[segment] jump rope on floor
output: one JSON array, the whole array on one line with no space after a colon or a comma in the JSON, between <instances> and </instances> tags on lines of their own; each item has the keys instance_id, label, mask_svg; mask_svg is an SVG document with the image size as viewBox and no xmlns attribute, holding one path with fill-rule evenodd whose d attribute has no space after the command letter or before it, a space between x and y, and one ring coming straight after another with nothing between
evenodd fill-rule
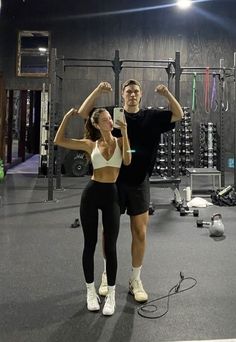
<instances>
[{"instance_id":1,"label":"jump rope on floor","mask_svg":"<svg viewBox=\"0 0 236 342\"><path fill-rule=\"evenodd\" d=\"M185 277L183 273L184 272L180 272L180 278L179 282L172 287L168 292L168 294L157 298L147 302L141 306L137 309L138 314L142 317L150 319L157 319L162 317L166 315L169 311L170 297L174 295L179 294L186 291L191 289L196 286L197 282L196 278L190 277ZM153 304L153 303L164 299L167 298L166 310L162 313L157 315L156 313L158 309L157 305ZM186 287L185 288L183 283L187 281L191 281L190 285Z\"/></svg>"}]
</instances>

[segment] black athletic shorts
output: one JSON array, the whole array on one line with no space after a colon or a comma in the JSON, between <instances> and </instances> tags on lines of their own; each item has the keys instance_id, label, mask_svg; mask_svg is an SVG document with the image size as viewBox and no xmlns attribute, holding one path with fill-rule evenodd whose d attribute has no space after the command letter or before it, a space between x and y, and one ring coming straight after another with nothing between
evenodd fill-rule
<instances>
[{"instance_id":1,"label":"black athletic shorts","mask_svg":"<svg viewBox=\"0 0 236 342\"><path fill-rule=\"evenodd\" d=\"M128 215L133 216L142 214L149 210L150 200L150 190L149 177L147 176L143 182L141 184L137 185L129 185L121 181L117 182L118 192L119 192L120 210L121 214L124 214L126 211Z\"/></svg>"}]
</instances>

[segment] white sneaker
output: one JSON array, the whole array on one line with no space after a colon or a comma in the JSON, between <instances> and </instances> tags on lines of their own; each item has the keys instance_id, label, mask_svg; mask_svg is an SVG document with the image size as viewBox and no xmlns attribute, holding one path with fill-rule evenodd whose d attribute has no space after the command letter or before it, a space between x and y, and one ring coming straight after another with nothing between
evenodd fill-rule
<instances>
[{"instance_id":1,"label":"white sneaker","mask_svg":"<svg viewBox=\"0 0 236 342\"><path fill-rule=\"evenodd\" d=\"M107 296L108 292L107 274L104 271L102 274L102 280L98 291L99 293L99 295L103 296Z\"/></svg>"},{"instance_id":2,"label":"white sneaker","mask_svg":"<svg viewBox=\"0 0 236 342\"><path fill-rule=\"evenodd\" d=\"M95 288L90 288L92 289L87 289L87 307L89 311L98 311L100 308L100 299L96 292Z\"/></svg>"},{"instance_id":3,"label":"white sneaker","mask_svg":"<svg viewBox=\"0 0 236 342\"><path fill-rule=\"evenodd\" d=\"M138 302L146 302L148 299L148 295L144 289L142 283L140 279L135 279L129 282L129 292L133 295L135 300Z\"/></svg>"},{"instance_id":4,"label":"white sneaker","mask_svg":"<svg viewBox=\"0 0 236 342\"><path fill-rule=\"evenodd\" d=\"M107 297L106 295L105 304L103 310L103 315L110 316L114 314L116 304L115 306L115 291L110 292L112 293L108 293Z\"/></svg>"}]
</instances>

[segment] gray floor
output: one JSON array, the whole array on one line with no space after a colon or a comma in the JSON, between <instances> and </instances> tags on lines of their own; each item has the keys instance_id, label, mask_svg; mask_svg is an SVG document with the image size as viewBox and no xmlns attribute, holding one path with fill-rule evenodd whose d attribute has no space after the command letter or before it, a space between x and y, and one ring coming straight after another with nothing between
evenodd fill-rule
<instances>
[{"instance_id":1,"label":"gray floor","mask_svg":"<svg viewBox=\"0 0 236 342\"><path fill-rule=\"evenodd\" d=\"M78 207L81 193L88 178L62 178L63 191L54 191L55 201L47 202L47 179L31 174L7 174L5 182L0 185L0 194L3 198L0 213L0 342L56 342L124 341L141 342L231 339L236 338L236 226L236 207L211 207L200 209L200 217L208 221L213 213L218 212L222 214L225 227L225 236L221 238L209 238L208 229L197 229L194 216L181 217L170 203L174 195L169 188L164 189L152 188L152 198L158 208L150 219L146 254L142 275L143 281L151 299L165 295L171 287L178 282L180 270L187 276L195 277L198 285L190 290L171 297L169 311L166 316L159 319L148 319L140 317L137 312L138 306L128 293L127 287L130 270L130 242L129 221L126 215L122 215L118 246L119 268L117 278L117 306L115 314L111 317L103 317L101 312L97 313L88 312L86 308L84 280L81 263L83 240L81 228L71 229L70 225L78 215ZM96 268L95 279L98 286L103 266L100 234L95 260ZM165 309L166 301L161 301L159 313Z\"/></svg>"}]
</instances>

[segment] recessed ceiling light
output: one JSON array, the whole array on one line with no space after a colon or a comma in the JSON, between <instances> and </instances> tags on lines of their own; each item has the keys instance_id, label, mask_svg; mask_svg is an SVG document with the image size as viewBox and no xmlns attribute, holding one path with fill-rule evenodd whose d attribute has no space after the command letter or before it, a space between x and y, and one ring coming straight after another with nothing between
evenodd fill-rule
<instances>
[{"instance_id":1,"label":"recessed ceiling light","mask_svg":"<svg viewBox=\"0 0 236 342\"><path fill-rule=\"evenodd\" d=\"M191 6L192 2L191 0L178 0L177 3L176 3L179 8L184 9L189 8Z\"/></svg>"}]
</instances>

